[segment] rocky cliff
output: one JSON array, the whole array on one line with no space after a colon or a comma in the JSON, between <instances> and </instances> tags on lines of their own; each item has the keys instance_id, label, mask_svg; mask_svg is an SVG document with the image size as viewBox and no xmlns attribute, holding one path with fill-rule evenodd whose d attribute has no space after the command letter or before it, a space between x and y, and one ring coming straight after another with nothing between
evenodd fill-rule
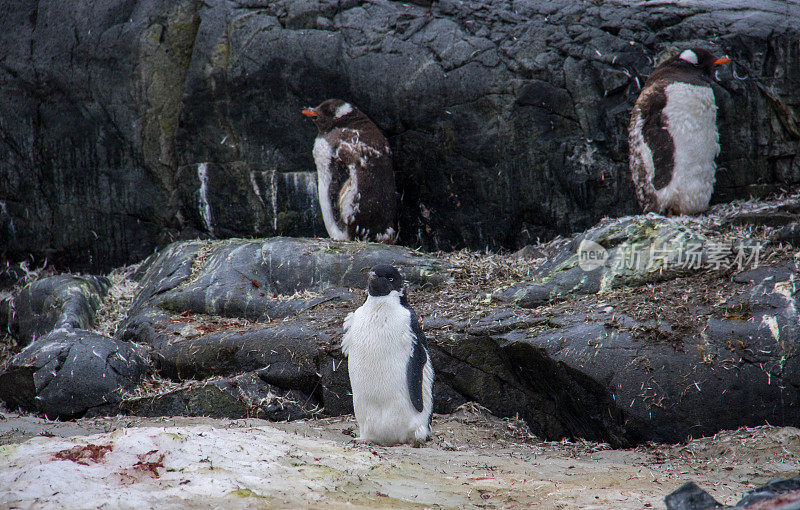
<instances>
[{"instance_id":1,"label":"rocky cliff","mask_svg":"<svg viewBox=\"0 0 800 510\"><path fill-rule=\"evenodd\" d=\"M30 256L75 269L104 269L139 259L175 238L324 234L315 199L316 187L311 150L315 129L298 114L300 107L334 96L353 101L385 131L394 152L401 204L400 243L432 249L513 247L590 226L601 217L634 213L635 202L627 174L626 123L639 88L659 57L674 48L699 45L730 56L734 63L718 75L721 141L716 202L800 184L797 109L800 104L800 7L790 2L763 0L747 2L699 0L691 3L563 0L490 2L439 0L430 7L387 0L222 1L110 0L69 2L18 0L5 7L0 28L0 220L0 256L15 261Z\"/></svg>"}]
</instances>

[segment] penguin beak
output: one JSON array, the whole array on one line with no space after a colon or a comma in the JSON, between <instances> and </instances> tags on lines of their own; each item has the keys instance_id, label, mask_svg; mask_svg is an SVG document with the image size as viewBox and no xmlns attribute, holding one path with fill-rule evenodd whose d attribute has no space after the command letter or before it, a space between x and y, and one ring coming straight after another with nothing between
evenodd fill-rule
<instances>
[{"instance_id":1,"label":"penguin beak","mask_svg":"<svg viewBox=\"0 0 800 510\"><path fill-rule=\"evenodd\" d=\"M302 114L309 117L317 117L321 115L313 108L306 108L301 111Z\"/></svg>"},{"instance_id":2,"label":"penguin beak","mask_svg":"<svg viewBox=\"0 0 800 510\"><path fill-rule=\"evenodd\" d=\"M368 274L368 280L371 281L376 278L376 274L374 271L370 271Z\"/></svg>"},{"instance_id":3,"label":"penguin beak","mask_svg":"<svg viewBox=\"0 0 800 510\"><path fill-rule=\"evenodd\" d=\"M726 56L724 56L714 61L714 64L717 65L725 64L730 62L730 59Z\"/></svg>"}]
</instances>

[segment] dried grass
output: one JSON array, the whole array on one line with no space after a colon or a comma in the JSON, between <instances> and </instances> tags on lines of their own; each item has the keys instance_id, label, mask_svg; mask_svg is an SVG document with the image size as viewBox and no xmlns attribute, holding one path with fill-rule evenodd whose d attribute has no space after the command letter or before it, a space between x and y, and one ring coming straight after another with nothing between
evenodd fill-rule
<instances>
[{"instance_id":1,"label":"dried grass","mask_svg":"<svg viewBox=\"0 0 800 510\"><path fill-rule=\"evenodd\" d=\"M204 381L192 380L186 380L179 382L164 378L154 372L142 381L134 388L122 394L123 401L144 398L151 398L164 395L181 389L201 387L214 379L209 379Z\"/></svg>"},{"instance_id":2,"label":"dried grass","mask_svg":"<svg viewBox=\"0 0 800 510\"><path fill-rule=\"evenodd\" d=\"M111 285L109 291L97 312L95 318L93 330L102 335L110 337L114 337L121 322L125 319L139 287L139 283L130 278L139 267L141 263L116 268L107 275Z\"/></svg>"},{"instance_id":3,"label":"dried grass","mask_svg":"<svg viewBox=\"0 0 800 510\"><path fill-rule=\"evenodd\" d=\"M304 300L308 301L314 299L325 298L324 294L307 290L297 291L292 294L278 294L276 293L272 295L272 300L280 302L285 301Z\"/></svg>"}]
</instances>

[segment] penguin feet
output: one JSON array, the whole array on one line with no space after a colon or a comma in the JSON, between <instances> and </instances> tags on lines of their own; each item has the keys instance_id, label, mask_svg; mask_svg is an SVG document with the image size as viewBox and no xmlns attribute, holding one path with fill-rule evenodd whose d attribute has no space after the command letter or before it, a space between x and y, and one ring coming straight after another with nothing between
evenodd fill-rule
<instances>
[{"instance_id":1,"label":"penguin feet","mask_svg":"<svg viewBox=\"0 0 800 510\"><path fill-rule=\"evenodd\" d=\"M419 427L415 430L414 435L414 443L418 442L422 443L430 439L431 435L431 431L429 426L426 422L426 424Z\"/></svg>"}]
</instances>

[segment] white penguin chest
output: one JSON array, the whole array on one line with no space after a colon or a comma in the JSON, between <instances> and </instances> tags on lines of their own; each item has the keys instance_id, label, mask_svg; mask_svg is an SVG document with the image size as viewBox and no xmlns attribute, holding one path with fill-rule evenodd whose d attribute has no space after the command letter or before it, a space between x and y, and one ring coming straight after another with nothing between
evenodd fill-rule
<instances>
[{"instance_id":1,"label":"white penguin chest","mask_svg":"<svg viewBox=\"0 0 800 510\"><path fill-rule=\"evenodd\" d=\"M664 89L668 99L664 109L668 131L673 140L674 156L674 165L672 178L669 185L657 192L662 202L675 204L681 212L690 214L704 210L708 204L715 180L715 158L719 152L719 137L716 125L716 106L713 91L710 87L677 82L669 85Z\"/></svg>"},{"instance_id":2,"label":"white penguin chest","mask_svg":"<svg viewBox=\"0 0 800 510\"><path fill-rule=\"evenodd\" d=\"M716 106L712 87L692 85L680 82L669 84L665 89L667 99L664 112L668 120L668 130L674 141L676 160L682 157L684 161L713 159L719 153L718 136L716 125Z\"/></svg>"},{"instance_id":3,"label":"white penguin chest","mask_svg":"<svg viewBox=\"0 0 800 510\"><path fill-rule=\"evenodd\" d=\"M388 296L378 297L371 297L345 321L346 333L343 339L343 349L348 358L349 369L354 393L369 400L380 400L393 397L399 393L407 395L406 371L413 347L413 333L410 326L410 312L399 303L399 299L394 292Z\"/></svg>"},{"instance_id":4,"label":"white penguin chest","mask_svg":"<svg viewBox=\"0 0 800 510\"><path fill-rule=\"evenodd\" d=\"M423 367L422 384L423 410L419 412L412 402L409 388L408 369L414 347L415 336L411 327L411 312L400 304L400 294L393 290L387 297L369 297L362 307L347 316L344 324L343 351L347 355L355 415L359 425L359 438L382 444L396 444L414 439L425 440L430 434L430 419L433 403L432 397L433 371L429 358Z\"/></svg>"}]
</instances>

